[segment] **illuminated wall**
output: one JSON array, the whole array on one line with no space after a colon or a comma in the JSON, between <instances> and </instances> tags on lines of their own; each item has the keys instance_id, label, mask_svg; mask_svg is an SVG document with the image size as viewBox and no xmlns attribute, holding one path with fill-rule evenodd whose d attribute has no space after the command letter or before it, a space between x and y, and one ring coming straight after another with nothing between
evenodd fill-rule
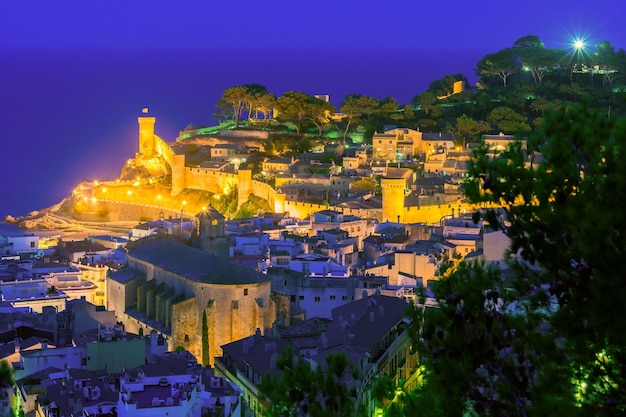
<instances>
[{"instance_id":1,"label":"illuminated wall","mask_svg":"<svg viewBox=\"0 0 626 417\"><path fill-rule=\"evenodd\" d=\"M285 212L294 217L306 218L313 212L328 209L327 205L290 201L286 201L284 194L279 193L268 184L252 179L250 170L242 170L237 174L227 173L204 168L185 166L185 155L176 155L167 143L154 134L154 118L140 118L139 147L140 154L152 150L154 155L159 154L170 165L172 177L172 195L176 195L188 188L221 194L234 186L238 186L238 205L247 201L250 194L266 199L275 212ZM345 214L373 218L383 221L410 223L438 223L442 217L476 209L478 207L460 202L404 207L404 191L406 185L403 179L383 179L381 183L383 187L382 209L353 209L337 206L333 208ZM425 152L427 148L442 144L452 146L444 136L438 141L422 141L422 132L410 130L397 129L386 133L395 135L396 139L412 142L415 152L421 151ZM116 218L116 210L111 210L110 219ZM245 134L232 132L233 136ZM152 140L148 139L152 131ZM153 217L151 211L148 215L148 217Z\"/></svg>"},{"instance_id":2,"label":"illuminated wall","mask_svg":"<svg viewBox=\"0 0 626 417\"><path fill-rule=\"evenodd\" d=\"M404 212L404 193L406 186L406 180L402 178L381 178L382 196L382 221L398 222L402 222L406 223Z\"/></svg>"}]
</instances>

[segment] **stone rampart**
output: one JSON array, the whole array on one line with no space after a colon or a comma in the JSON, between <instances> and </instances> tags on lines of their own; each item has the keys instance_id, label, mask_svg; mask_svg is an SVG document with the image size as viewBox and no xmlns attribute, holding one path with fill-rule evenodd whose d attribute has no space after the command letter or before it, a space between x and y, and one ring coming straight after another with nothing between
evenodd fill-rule
<instances>
[{"instance_id":1,"label":"stone rampart","mask_svg":"<svg viewBox=\"0 0 626 417\"><path fill-rule=\"evenodd\" d=\"M214 193L221 194L229 188L237 185L238 179L237 174L228 173L204 168L194 167L186 167L184 172L185 184L185 188L208 191Z\"/></svg>"},{"instance_id":2,"label":"stone rampart","mask_svg":"<svg viewBox=\"0 0 626 417\"><path fill-rule=\"evenodd\" d=\"M259 140L265 140L269 138L269 131L251 130L224 130L219 132L219 137L230 138L242 138L240 139L253 138Z\"/></svg>"}]
</instances>

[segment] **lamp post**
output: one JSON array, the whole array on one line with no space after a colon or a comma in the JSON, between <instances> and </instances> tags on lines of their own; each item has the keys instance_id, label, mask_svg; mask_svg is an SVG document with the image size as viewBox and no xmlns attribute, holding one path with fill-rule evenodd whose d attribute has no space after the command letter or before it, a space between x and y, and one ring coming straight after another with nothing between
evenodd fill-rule
<instances>
[{"instance_id":1,"label":"lamp post","mask_svg":"<svg viewBox=\"0 0 626 417\"><path fill-rule=\"evenodd\" d=\"M184 208L187 203L186 200L183 200L182 202L181 209L180 228L181 237L183 237L183 226L184 212Z\"/></svg>"},{"instance_id":2,"label":"lamp post","mask_svg":"<svg viewBox=\"0 0 626 417\"><path fill-rule=\"evenodd\" d=\"M158 217L158 221L161 222L164 220L164 211L163 213L161 202L162 197L159 193L156 198L157 198L159 209Z\"/></svg>"}]
</instances>

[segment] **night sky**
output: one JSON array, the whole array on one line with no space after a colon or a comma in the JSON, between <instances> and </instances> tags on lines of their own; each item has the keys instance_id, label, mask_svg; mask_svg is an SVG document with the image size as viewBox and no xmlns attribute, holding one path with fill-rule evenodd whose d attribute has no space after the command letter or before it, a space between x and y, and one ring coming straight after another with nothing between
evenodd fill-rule
<instances>
[{"instance_id":1,"label":"night sky","mask_svg":"<svg viewBox=\"0 0 626 417\"><path fill-rule=\"evenodd\" d=\"M360 0L331 0L297 1L289 0L237 1L197 0L176 2L168 0L72 0L56 1L33 0L3 2L0 15L0 40L4 46L15 47L180 47L199 48L211 46L242 47L260 49L275 47L313 47L426 49L449 50L487 49L496 50L510 45L519 37L529 34L538 35L549 47L566 46L571 35L586 35L591 41L610 40L615 44L626 38L624 20L625 4L619 0L596 2L578 0L562 1L528 0L516 2L502 1L434 1L394 0L386 1Z\"/></svg>"},{"instance_id":2,"label":"night sky","mask_svg":"<svg viewBox=\"0 0 626 417\"><path fill-rule=\"evenodd\" d=\"M2 1L0 16L0 220L7 214L22 215L29 211L55 204L82 180L115 178L125 160L136 153L137 112L146 105L157 118L156 132L169 142L189 123L211 125L214 106L225 87L257 82L264 85L277 96L291 89L313 94L330 94L332 103L339 104L346 94L357 93L382 98L393 95L402 105L427 88L430 82L449 74L462 73L475 82L474 66L483 55L511 46L520 36L537 35L548 47L570 49L573 37L582 36L590 46L607 39L617 48L626 48L625 4L617 0L600 2L532 0L513 2L500 1L336 0L197 1L145 0Z\"/></svg>"}]
</instances>

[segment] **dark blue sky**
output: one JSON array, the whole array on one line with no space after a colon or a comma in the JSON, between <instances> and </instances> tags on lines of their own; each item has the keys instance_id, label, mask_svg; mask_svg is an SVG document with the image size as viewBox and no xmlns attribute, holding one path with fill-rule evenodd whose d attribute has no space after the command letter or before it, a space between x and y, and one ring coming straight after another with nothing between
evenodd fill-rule
<instances>
[{"instance_id":1,"label":"dark blue sky","mask_svg":"<svg viewBox=\"0 0 626 417\"><path fill-rule=\"evenodd\" d=\"M626 38L624 19L625 5L622 0L596 2L579 0L469 1L465 0L433 1L401 0L313 0L309 1L277 0L253 1L185 0L181 1L163 0L30 0L3 2L0 8L0 44L11 47L180 47L199 48L228 46L261 49L283 47L391 48L421 50L484 50L493 51L509 46L519 37L530 34L538 35L549 47L566 47L571 34L584 34L593 43L607 39L618 45Z\"/></svg>"}]
</instances>

